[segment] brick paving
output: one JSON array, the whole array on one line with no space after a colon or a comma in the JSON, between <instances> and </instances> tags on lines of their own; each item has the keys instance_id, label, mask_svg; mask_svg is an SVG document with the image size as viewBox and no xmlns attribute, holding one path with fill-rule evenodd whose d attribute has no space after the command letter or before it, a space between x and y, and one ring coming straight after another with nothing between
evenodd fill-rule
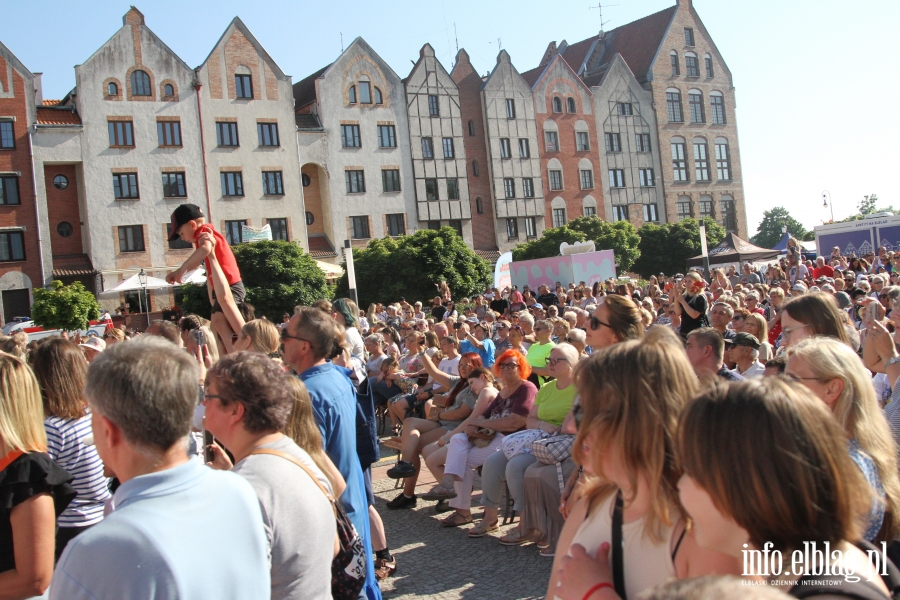
<instances>
[{"instance_id":1,"label":"brick paving","mask_svg":"<svg viewBox=\"0 0 900 600\"><path fill-rule=\"evenodd\" d=\"M373 486L376 498L376 507L383 520L389 545L398 562L398 570L394 577L380 583L385 600L423 598L439 600L464 599L543 599L553 560L540 556L534 544L517 547L499 545L498 537L516 525L510 524L482 538L470 539L467 534L472 525L455 528L440 527L439 519L450 514L437 515L433 509L435 503L420 500L414 509L389 510L384 504L401 492L394 489L395 481L386 477L386 472L396 461L395 451L382 447L383 460L373 468ZM423 465L423 473L418 482L417 494L425 493L436 482ZM480 517L480 482L476 474L476 490L473 506L475 521Z\"/></svg>"}]
</instances>

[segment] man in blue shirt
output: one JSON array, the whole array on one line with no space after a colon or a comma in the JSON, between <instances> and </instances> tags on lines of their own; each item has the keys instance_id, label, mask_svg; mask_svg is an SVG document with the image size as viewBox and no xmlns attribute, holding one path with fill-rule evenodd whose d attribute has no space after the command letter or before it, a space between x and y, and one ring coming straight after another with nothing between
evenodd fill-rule
<instances>
[{"instance_id":1,"label":"man in blue shirt","mask_svg":"<svg viewBox=\"0 0 900 600\"><path fill-rule=\"evenodd\" d=\"M91 408L93 439L100 457L121 483L112 500L112 512L103 521L71 540L58 562L50 587L51 600L103 600L177 598L181 600L269 598L270 590L268 547L259 503L249 483L235 473L211 470L199 460L187 458L187 439L196 402L199 373L197 362L170 342L153 336L142 340L113 346L100 354L90 367L84 393Z\"/></svg>"},{"instance_id":2,"label":"man in blue shirt","mask_svg":"<svg viewBox=\"0 0 900 600\"><path fill-rule=\"evenodd\" d=\"M335 348L335 322L329 315L318 309L310 307L300 307L283 330L284 362L291 366L305 384L310 395L315 419L323 438L325 450L346 481L347 487L341 497L347 510L347 514L363 540L367 561L367 575L364 593L368 600L381 600L381 594L375 576L370 534L369 515L363 473L356 449L356 427L357 405L355 390L348 377L328 361Z\"/></svg>"},{"instance_id":3,"label":"man in blue shirt","mask_svg":"<svg viewBox=\"0 0 900 600\"><path fill-rule=\"evenodd\" d=\"M495 343L491 340L489 330L486 324L475 319L471 319L461 324L459 331L459 335L462 340L460 347L461 353L472 352L476 353L480 356L484 367L489 368L493 366L495 361ZM469 330L471 325L472 331Z\"/></svg>"}]
</instances>

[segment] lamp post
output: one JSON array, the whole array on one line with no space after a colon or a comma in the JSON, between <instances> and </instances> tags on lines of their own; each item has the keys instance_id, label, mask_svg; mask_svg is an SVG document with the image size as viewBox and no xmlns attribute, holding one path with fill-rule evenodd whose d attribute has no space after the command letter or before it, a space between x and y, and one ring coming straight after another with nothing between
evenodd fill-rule
<instances>
[{"instance_id":1,"label":"lamp post","mask_svg":"<svg viewBox=\"0 0 900 600\"><path fill-rule=\"evenodd\" d=\"M833 203L831 200L831 196L829 191L826 190L822 192L823 203L823 207L829 207L831 211L831 218L832 224L834 221L833 207Z\"/></svg>"},{"instance_id":2,"label":"lamp post","mask_svg":"<svg viewBox=\"0 0 900 600\"><path fill-rule=\"evenodd\" d=\"M143 292L144 302L147 320L147 326L149 326L149 303L146 292L147 292L147 282L148 276L142 268L138 275L139 282L142 288Z\"/></svg>"}]
</instances>

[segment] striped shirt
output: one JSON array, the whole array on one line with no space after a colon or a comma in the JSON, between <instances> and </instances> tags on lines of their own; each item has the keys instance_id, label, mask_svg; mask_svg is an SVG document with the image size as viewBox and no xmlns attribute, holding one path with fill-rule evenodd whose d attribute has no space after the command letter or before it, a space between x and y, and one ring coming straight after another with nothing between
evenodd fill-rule
<instances>
[{"instance_id":1,"label":"striped shirt","mask_svg":"<svg viewBox=\"0 0 900 600\"><path fill-rule=\"evenodd\" d=\"M47 417L44 422L48 440L48 455L75 478L72 483L78 495L58 518L58 527L84 527L98 523L103 519L104 503L109 499L108 480L103 474L103 464L94 446L85 446L81 440L92 433L90 410L85 416L77 420Z\"/></svg>"}]
</instances>

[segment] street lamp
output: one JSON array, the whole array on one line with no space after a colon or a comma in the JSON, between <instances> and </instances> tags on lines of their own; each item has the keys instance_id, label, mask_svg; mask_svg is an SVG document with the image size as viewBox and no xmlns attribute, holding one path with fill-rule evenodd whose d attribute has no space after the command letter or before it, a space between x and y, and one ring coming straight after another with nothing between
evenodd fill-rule
<instances>
[{"instance_id":1,"label":"street lamp","mask_svg":"<svg viewBox=\"0 0 900 600\"><path fill-rule=\"evenodd\" d=\"M147 296L147 290L148 276L142 268L138 275L139 282L142 288L143 292L144 302L147 320L147 326L149 326L150 319L149 318L149 302Z\"/></svg>"},{"instance_id":2,"label":"street lamp","mask_svg":"<svg viewBox=\"0 0 900 600\"><path fill-rule=\"evenodd\" d=\"M833 206L833 202L831 200L831 196L829 191L826 190L822 192L823 202L823 207L830 207L831 211L831 221L834 222Z\"/></svg>"}]
</instances>

